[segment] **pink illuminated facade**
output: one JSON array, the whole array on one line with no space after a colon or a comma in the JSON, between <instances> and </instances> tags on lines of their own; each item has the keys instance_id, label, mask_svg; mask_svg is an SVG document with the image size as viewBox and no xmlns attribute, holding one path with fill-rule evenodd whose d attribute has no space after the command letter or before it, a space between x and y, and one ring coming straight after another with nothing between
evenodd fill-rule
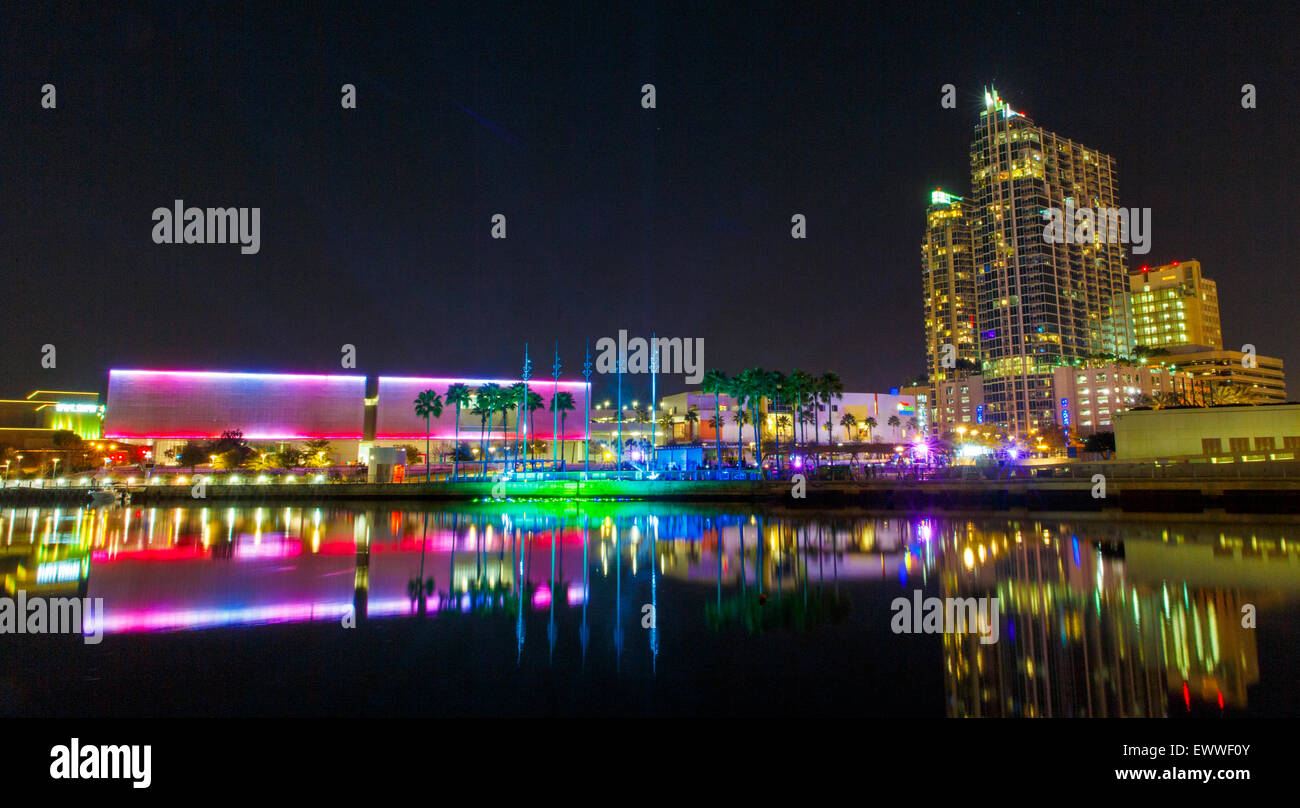
<instances>
[{"instance_id":1,"label":"pink illuminated facade","mask_svg":"<svg viewBox=\"0 0 1300 808\"><path fill-rule=\"evenodd\" d=\"M376 422L376 440L423 440L425 436L425 421L415 415L412 404L421 391L432 389L445 400L447 388L455 383L466 384L472 394L479 386L491 382L507 389L520 380L399 377L379 377ZM560 381L557 388L554 380L531 381L528 389L542 396L545 406L532 414L532 438L546 440L555 437L555 420L549 408L553 392L567 392L572 396L575 407L562 422L559 431L563 440L581 440L585 438L584 419L588 388L585 382ZM455 434L455 408L445 406L441 419L431 419L430 428L433 439L452 440ZM461 408L460 435L462 440L472 439L482 427L480 417L471 412L472 407ZM513 437L518 409L505 413L506 428ZM491 425L495 435L501 436L502 413L496 411ZM521 436L527 433L529 426L526 422L520 432Z\"/></svg>"},{"instance_id":2,"label":"pink illuminated facade","mask_svg":"<svg viewBox=\"0 0 1300 808\"><path fill-rule=\"evenodd\" d=\"M363 439L365 376L178 371L111 370L103 437L121 439L207 439L219 437L224 430L239 429L248 440L303 440L313 438L337 440L359 440Z\"/></svg>"},{"instance_id":3,"label":"pink illuminated facade","mask_svg":"<svg viewBox=\"0 0 1300 808\"><path fill-rule=\"evenodd\" d=\"M445 399L447 388L456 383L467 385L472 393L488 381L508 389L517 379L462 379L438 377L369 377L353 375L262 373L117 369L110 372L103 434L105 438L142 441L156 447L155 457L190 440L212 440L227 430L241 430L247 440L276 444L322 438L331 441L334 459L340 463L364 459L369 447L423 442L426 422L415 415L413 401L423 390L433 390ZM571 394L575 406L562 421L560 438L569 442L585 438L584 418L589 388L586 382L541 380L529 385L545 402L532 416L533 438L545 440L555 438L554 418L548 408L554 392ZM443 415L430 423L432 439L448 445L456 433L455 407L444 406ZM478 441L482 423L469 405L461 409L460 437L463 442ZM491 439L503 438L501 412L493 413ZM514 437L516 411L506 415L505 430ZM529 432L526 422L520 432L521 438Z\"/></svg>"}]
</instances>

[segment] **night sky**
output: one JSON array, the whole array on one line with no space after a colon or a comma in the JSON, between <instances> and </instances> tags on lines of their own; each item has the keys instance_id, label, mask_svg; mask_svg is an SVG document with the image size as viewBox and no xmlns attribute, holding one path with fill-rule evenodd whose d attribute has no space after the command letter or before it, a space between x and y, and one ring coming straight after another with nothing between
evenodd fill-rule
<instances>
[{"instance_id":1,"label":"night sky","mask_svg":"<svg viewBox=\"0 0 1300 808\"><path fill-rule=\"evenodd\" d=\"M532 10L475 3L393 11L330 2L293 12L256 3L234 12L205 4L159 3L124 11L0 10L0 257L4 273L3 398L41 389L104 389L110 367L340 372L340 345L355 344L361 373L515 376L527 340L544 375L557 338L570 377L579 374L584 340L629 334L704 338L706 366L840 372L848 390L884 390L923 369L919 251L930 189L969 190L969 142L987 84L1041 125L1117 157L1121 205L1153 208L1153 249L1130 266L1196 258L1218 283L1226 343L1281 357L1297 373L1295 194L1298 13L1285 5L1101 4L923 6L904 3L832 13L808 5L616 3L537 4ZM154 245L151 212L180 198L189 206L261 208L261 251L242 256L237 245ZM958 109L940 108L940 86L957 85ZM808 216L808 240L790 238L794 213ZM340 86L357 85L357 110L341 109ZM508 239L489 237L494 213L508 216ZM1258 109L1242 110L1240 87L1257 87ZM41 369L41 345L57 347L57 369ZM41 109L41 87L57 87L57 110ZM657 109L640 106L644 83L656 85ZM629 399L650 392L642 376L629 387Z\"/></svg>"}]
</instances>

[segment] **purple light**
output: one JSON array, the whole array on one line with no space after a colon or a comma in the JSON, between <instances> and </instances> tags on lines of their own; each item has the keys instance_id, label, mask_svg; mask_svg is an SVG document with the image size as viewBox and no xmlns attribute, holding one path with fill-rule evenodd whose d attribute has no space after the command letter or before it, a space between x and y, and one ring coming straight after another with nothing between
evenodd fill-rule
<instances>
[{"instance_id":1,"label":"purple light","mask_svg":"<svg viewBox=\"0 0 1300 808\"><path fill-rule=\"evenodd\" d=\"M1020 455L1020 450L1016 448L1012 448L1008 451L1008 455L1013 459L1018 459Z\"/></svg>"},{"instance_id":2,"label":"purple light","mask_svg":"<svg viewBox=\"0 0 1300 808\"><path fill-rule=\"evenodd\" d=\"M796 469L802 469L803 465L803 458L800 456L796 456L793 461L793 464Z\"/></svg>"}]
</instances>

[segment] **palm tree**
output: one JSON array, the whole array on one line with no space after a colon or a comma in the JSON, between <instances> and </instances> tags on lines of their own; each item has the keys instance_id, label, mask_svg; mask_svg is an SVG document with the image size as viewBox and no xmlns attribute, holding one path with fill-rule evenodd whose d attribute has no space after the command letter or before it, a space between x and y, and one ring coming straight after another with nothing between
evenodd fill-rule
<instances>
[{"instance_id":1,"label":"palm tree","mask_svg":"<svg viewBox=\"0 0 1300 808\"><path fill-rule=\"evenodd\" d=\"M782 431L789 431L793 443L793 433L791 416L782 414L776 418L777 432L777 439L779 444L779 442Z\"/></svg>"},{"instance_id":2,"label":"palm tree","mask_svg":"<svg viewBox=\"0 0 1300 808\"><path fill-rule=\"evenodd\" d=\"M554 394L549 408L551 412L559 411L561 428L559 434L554 437L559 443L559 455L563 456L563 442L562 437L564 430L567 417L567 412L575 409L576 407L572 394L566 391L562 391Z\"/></svg>"},{"instance_id":3,"label":"palm tree","mask_svg":"<svg viewBox=\"0 0 1300 808\"><path fill-rule=\"evenodd\" d=\"M789 378L779 371L774 371L766 375L767 394L773 399L773 411L778 410L784 397L788 395ZM776 462L778 477L781 471L781 449L779 424L775 424L775 438Z\"/></svg>"},{"instance_id":4,"label":"palm tree","mask_svg":"<svg viewBox=\"0 0 1300 808\"><path fill-rule=\"evenodd\" d=\"M887 421L887 425L896 430L901 426L901 421L897 415L891 415Z\"/></svg>"},{"instance_id":5,"label":"palm tree","mask_svg":"<svg viewBox=\"0 0 1300 808\"><path fill-rule=\"evenodd\" d=\"M808 394L813 390L814 380L807 372L797 369L790 374L787 383L790 399L796 406L795 422L801 425L805 423L803 408ZM800 441L792 436L792 441L797 445Z\"/></svg>"},{"instance_id":6,"label":"palm tree","mask_svg":"<svg viewBox=\"0 0 1300 808\"><path fill-rule=\"evenodd\" d=\"M476 392L476 403L475 412L480 416L482 425L481 434L481 457L483 478L487 478L487 465L488 445L490 441L491 421L499 400L501 389L498 384L489 382L480 386ZM486 429L486 437L482 429Z\"/></svg>"},{"instance_id":7,"label":"palm tree","mask_svg":"<svg viewBox=\"0 0 1300 808\"><path fill-rule=\"evenodd\" d=\"M521 381L514 384L509 388L509 400L514 403L514 408L519 410L520 416L516 418L515 435L512 454L513 459L517 462L521 427L524 421L523 414L526 400L525 393L527 387L526 383Z\"/></svg>"},{"instance_id":8,"label":"palm tree","mask_svg":"<svg viewBox=\"0 0 1300 808\"><path fill-rule=\"evenodd\" d=\"M761 432L761 408L762 400L769 394L770 382L770 374L761 368L756 367L743 371L740 375L742 388L750 410L755 442L755 461L761 477L762 471Z\"/></svg>"},{"instance_id":9,"label":"palm tree","mask_svg":"<svg viewBox=\"0 0 1300 808\"><path fill-rule=\"evenodd\" d=\"M449 386L445 395L445 402L448 406L454 405L456 409L456 417L453 453L453 480L458 477L459 449L458 435L459 431L460 412L463 406L468 406L471 398L470 390L465 384L457 383Z\"/></svg>"},{"instance_id":10,"label":"palm tree","mask_svg":"<svg viewBox=\"0 0 1300 808\"><path fill-rule=\"evenodd\" d=\"M704 375L701 388L705 393L713 393L715 400L714 416L711 422L715 430L715 448L717 467L721 467L722 460L721 449L721 435L720 394L729 391L729 380L724 372L716 370L709 370Z\"/></svg>"},{"instance_id":11,"label":"palm tree","mask_svg":"<svg viewBox=\"0 0 1300 808\"><path fill-rule=\"evenodd\" d=\"M919 433L919 425L915 417L908 417L906 424L908 429L915 433Z\"/></svg>"},{"instance_id":12,"label":"palm tree","mask_svg":"<svg viewBox=\"0 0 1300 808\"><path fill-rule=\"evenodd\" d=\"M862 423L868 428L868 439L870 442L874 442L874 430L878 425L877 420L873 417L867 417Z\"/></svg>"},{"instance_id":13,"label":"palm tree","mask_svg":"<svg viewBox=\"0 0 1300 808\"><path fill-rule=\"evenodd\" d=\"M833 401L843 398L844 387L838 375L830 372L825 372L818 381L818 394L823 402L827 407L827 413L828 423L832 423ZM827 432L834 434L832 429Z\"/></svg>"},{"instance_id":14,"label":"palm tree","mask_svg":"<svg viewBox=\"0 0 1300 808\"><path fill-rule=\"evenodd\" d=\"M662 429L667 443L675 443L675 437L673 433L673 428L674 420L671 414L666 412L660 416L657 422L659 427Z\"/></svg>"},{"instance_id":15,"label":"palm tree","mask_svg":"<svg viewBox=\"0 0 1300 808\"><path fill-rule=\"evenodd\" d=\"M697 406L689 406L683 417L684 421L687 426L687 443L693 442L693 425L699 422L699 411Z\"/></svg>"},{"instance_id":16,"label":"palm tree","mask_svg":"<svg viewBox=\"0 0 1300 808\"><path fill-rule=\"evenodd\" d=\"M745 411L740 403L740 399L736 398L738 409L731 418L737 427L737 447L738 451L737 468L741 468L743 459L742 434L742 426L751 422L750 414ZM735 396L734 392L729 392L729 394ZM736 380L732 380L733 385Z\"/></svg>"},{"instance_id":17,"label":"palm tree","mask_svg":"<svg viewBox=\"0 0 1300 808\"><path fill-rule=\"evenodd\" d=\"M519 396L513 387L501 389L498 395L496 407L502 414L503 452L503 461L508 460L510 447L508 424L508 413L516 409L518 405ZM503 462L503 469L507 467L507 463Z\"/></svg>"},{"instance_id":18,"label":"palm tree","mask_svg":"<svg viewBox=\"0 0 1300 808\"><path fill-rule=\"evenodd\" d=\"M852 431L857 425L857 418L851 413L845 412L840 419L840 424L845 430L846 439L852 439Z\"/></svg>"},{"instance_id":19,"label":"palm tree","mask_svg":"<svg viewBox=\"0 0 1300 808\"><path fill-rule=\"evenodd\" d=\"M429 455L430 439L430 426L431 418L440 418L443 408L443 402L438 393L431 389L420 392L414 402L414 409L417 417L422 417L426 422L426 450L425 454L426 464L426 484L430 479L430 459Z\"/></svg>"}]
</instances>

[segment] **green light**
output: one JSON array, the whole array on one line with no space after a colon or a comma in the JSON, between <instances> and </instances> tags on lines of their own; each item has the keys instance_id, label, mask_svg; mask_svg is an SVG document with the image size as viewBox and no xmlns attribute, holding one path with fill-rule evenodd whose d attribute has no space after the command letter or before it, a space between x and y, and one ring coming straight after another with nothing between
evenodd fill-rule
<instances>
[{"instance_id":1,"label":"green light","mask_svg":"<svg viewBox=\"0 0 1300 808\"><path fill-rule=\"evenodd\" d=\"M961 197L937 190L931 192L931 204L939 204L946 205L951 204L954 200L961 201Z\"/></svg>"}]
</instances>

